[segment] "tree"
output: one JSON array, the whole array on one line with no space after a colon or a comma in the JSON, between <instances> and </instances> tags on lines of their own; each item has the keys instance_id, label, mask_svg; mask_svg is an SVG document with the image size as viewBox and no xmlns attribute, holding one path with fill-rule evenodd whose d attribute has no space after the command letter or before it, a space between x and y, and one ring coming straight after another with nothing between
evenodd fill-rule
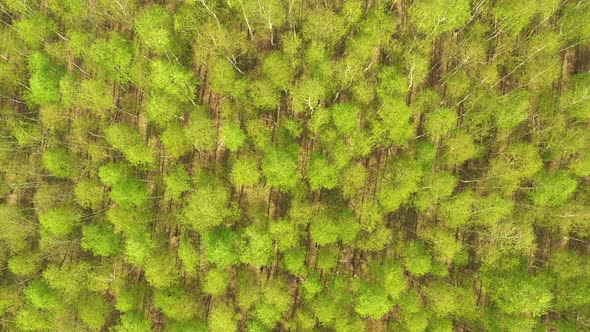
<instances>
[{"instance_id":1,"label":"tree","mask_svg":"<svg viewBox=\"0 0 590 332\"><path fill-rule=\"evenodd\" d=\"M356 299L355 310L362 317L368 317L374 319L381 319L385 314L391 310L392 304L385 291L377 285L365 284L360 287L360 289Z\"/></svg>"},{"instance_id":2,"label":"tree","mask_svg":"<svg viewBox=\"0 0 590 332\"><path fill-rule=\"evenodd\" d=\"M306 254L305 256L305 251L300 248L293 248L295 249L286 250L283 255L281 261L285 269L291 274L297 276L305 276L307 273L305 262Z\"/></svg>"},{"instance_id":3,"label":"tree","mask_svg":"<svg viewBox=\"0 0 590 332\"><path fill-rule=\"evenodd\" d=\"M115 32L111 32L107 38L99 38L93 42L87 52L87 61L92 64L92 68L96 70L102 79L113 80L117 83L126 84L130 79L131 73L130 73L133 54L132 45L122 34Z\"/></svg>"},{"instance_id":4,"label":"tree","mask_svg":"<svg viewBox=\"0 0 590 332\"><path fill-rule=\"evenodd\" d=\"M161 93L178 102L187 102L193 99L195 91L195 79L192 72L175 63L158 59L154 61L150 64L150 76L149 74L150 89L155 93Z\"/></svg>"},{"instance_id":5,"label":"tree","mask_svg":"<svg viewBox=\"0 0 590 332\"><path fill-rule=\"evenodd\" d=\"M123 153L130 163L137 166L148 167L154 165L155 161L153 152L148 145L147 146L137 129L129 125L123 124L114 124L105 129L106 138L113 147Z\"/></svg>"},{"instance_id":6,"label":"tree","mask_svg":"<svg viewBox=\"0 0 590 332\"><path fill-rule=\"evenodd\" d=\"M163 289L168 288L178 283L180 274L176 266L176 261L175 256L169 253L163 253L161 254L151 255L146 258L144 269L146 279L150 285L157 289Z\"/></svg>"},{"instance_id":7,"label":"tree","mask_svg":"<svg viewBox=\"0 0 590 332\"><path fill-rule=\"evenodd\" d=\"M219 268L215 269L210 269L205 276L202 288L205 293L216 296L220 296L226 293L229 283L229 275L227 270Z\"/></svg>"},{"instance_id":8,"label":"tree","mask_svg":"<svg viewBox=\"0 0 590 332\"><path fill-rule=\"evenodd\" d=\"M223 143L226 147L230 151L234 152L238 150L243 146L246 136L242 129L238 126L230 123L223 126L222 132L222 137Z\"/></svg>"},{"instance_id":9,"label":"tree","mask_svg":"<svg viewBox=\"0 0 590 332\"><path fill-rule=\"evenodd\" d=\"M110 314L111 308L107 302L102 296L93 294L93 295L84 298L84 300L79 303L77 309L81 320L89 326L94 329L99 329L105 325L107 319Z\"/></svg>"},{"instance_id":10,"label":"tree","mask_svg":"<svg viewBox=\"0 0 590 332\"><path fill-rule=\"evenodd\" d=\"M76 185L74 192L77 204L84 208L95 210L99 209L103 203L104 197L104 188L98 179L85 179L79 181Z\"/></svg>"},{"instance_id":11,"label":"tree","mask_svg":"<svg viewBox=\"0 0 590 332\"><path fill-rule=\"evenodd\" d=\"M180 321L186 321L192 319L198 311L199 305L191 295L190 293L185 292L182 288L174 287L174 288L163 290L158 289L154 294L153 302L155 306L161 310L169 318Z\"/></svg>"},{"instance_id":12,"label":"tree","mask_svg":"<svg viewBox=\"0 0 590 332\"><path fill-rule=\"evenodd\" d=\"M536 148L526 143L517 143L512 145L498 157L492 160L488 176L491 182L496 182L503 187L505 192L510 192L514 191L521 181L532 177L542 166L542 162Z\"/></svg>"},{"instance_id":13,"label":"tree","mask_svg":"<svg viewBox=\"0 0 590 332\"><path fill-rule=\"evenodd\" d=\"M170 124L162 134L160 138L165 149L166 155L172 158L179 158L187 154L193 150L193 145L185 130L185 128L178 124Z\"/></svg>"},{"instance_id":14,"label":"tree","mask_svg":"<svg viewBox=\"0 0 590 332\"><path fill-rule=\"evenodd\" d=\"M33 306L40 309L48 309L50 310L59 308L62 304L59 292L51 287L47 282L42 279L34 279L29 283L23 293Z\"/></svg>"},{"instance_id":15,"label":"tree","mask_svg":"<svg viewBox=\"0 0 590 332\"><path fill-rule=\"evenodd\" d=\"M108 84L101 80L89 79L81 82L80 86L79 97L78 95L79 100L77 103L80 107L89 109L90 110L101 117L106 118L108 115L110 110L114 108L114 104L112 98L112 87Z\"/></svg>"},{"instance_id":16,"label":"tree","mask_svg":"<svg viewBox=\"0 0 590 332\"><path fill-rule=\"evenodd\" d=\"M292 147L285 147L281 149L277 148L270 148L266 152L262 161L262 170L267 182L269 186L284 190L292 189L296 185L299 178L297 170L297 157L298 151Z\"/></svg>"},{"instance_id":17,"label":"tree","mask_svg":"<svg viewBox=\"0 0 590 332\"><path fill-rule=\"evenodd\" d=\"M340 177L340 181L342 192L345 197L350 197L357 193L365 184L367 180L368 174L366 169L363 165L359 163L355 163L346 168L341 172Z\"/></svg>"},{"instance_id":18,"label":"tree","mask_svg":"<svg viewBox=\"0 0 590 332\"><path fill-rule=\"evenodd\" d=\"M214 122L203 108L197 107L190 115L190 119L188 124L185 128L186 135L191 141L194 147L200 152L214 151L217 147L216 128Z\"/></svg>"},{"instance_id":19,"label":"tree","mask_svg":"<svg viewBox=\"0 0 590 332\"><path fill-rule=\"evenodd\" d=\"M59 100L59 83L61 76L61 71L59 68L55 68L46 54L39 52L32 52L28 59L29 72L31 73L29 81L30 89L27 96L29 101L34 105L48 105L55 103Z\"/></svg>"},{"instance_id":20,"label":"tree","mask_svg":"<svg viewBox=\"0 0 590 332\"><path fill-rule=\"evenodd\" d=\"M35 12L28 17L23 16L18 21L13 24L19 37L23 40L31 47L35 49L40 47L43 42L55 33L58 29L57 24L49 17L39 12Z\"/></svg>"},{"instance_id":21,"label":"tree","mask_svg":"<svg viewBox=\"0 0 590 332\"><path fill-rule=\"evenodd\" d=\"M150 192L147 183L135 177L130 177L124 179L112 186L110 193L110 196L113 201L124 207L140 207L144 206L148 203Z\"/></svg>"},{"instance_id":22,"label":"tree","mask_svg":"<svg viewBox=\"0 0 590 332\"><path fill-rule=\"evenodd\" d=\"M100 221L100 222L83 226L82 231L82 238L81 245L83 249L90 251L95 255L100 256L115 256L122 252L122 243L121 238L114 233L113 225L104 221Z\"/></svg>"},{"instance_id":23,"label":"tree","mask_svg":"<svg viewBox=\"0 0 590 332\"><path fill-rule=\"evenodd\" d=\"M313 190L317 190L323 188L329 189L333 189L336 187L338 179L338 171L336 167L327 160L321 155L315 155L312 159L308 172L310 187Z\"/></svg>"},{"instance_id":24,"label":"tree","mask_svg":"<svg viewBox=\"0 0 590 332\"><path fill-rule=\"evenodd\" d=\"M547 286L545 281L539 276L532 276L517 270L518 271L496 271L495 275L484 280L485 285L489 288L491 298L501 311L507 314L518 314L535 316L539 316L545 313L548 309L553 298L553 296ZM493 288L490 282L494 282L495 286Z\"/></svg>"},{"instance_id":25,"label":"tree","mask_svg":"<svg viewBox=\"0 0 590 332\"><path fill-rule=\"evenodd\" d=\"M408 244L405 249L403 255L404 260L403 260L405 268L411 273L416 276L419 277L424 275L431 271L432 265L432 260L430 255L427 251L425 247L419 242L414 241Z\"/></svg>"},{"instance_id":26,"label":"tree","mask_svg":"<svg viewBox=\"0 0 590 332\"><path fill-rule=\"evenodd\" d=\"M178 165L175 167L170 169L164 180L166 188L166 192L169 197L173 200L178 201L183 193L188 192L191 188L191 182L190 176L186 170L182 166Z\"/></svg>"},{"instance_id":27,"label":"tree","mask_svg":"<svg viewBox=\"0 0 590 332\"><path fill-rule=\"evenodd\" d=\"M271 259L274 252L274 245L269 231L261 227L251 226L246 228L241 240L240 247L241 256L240 257L240 261L247 264L250 264L257 267L268 266L271 264Z\"/></svg>"},{"instance_id":28,"label":"tree","mask_svg":"<svg viewBox=\"0 0 590 332\"><path fill-rule=\"evenodd\" d=\"M314 241L319 245L325 245L336 242L338 239L338 233L339 229L334 220L328 215L323 214L316 217L312 222L310 226L310 233Z\"/></svg>"},{"instance_id":29,"label":"tree","mask_svg":"<svg viewBox=\"0 0 590 332\"><path fill-rule=\"evenodd\" d=\"M471 16L470 13L471 10L469 1L463 0L444 1L436 0L421 0L412 4L408 10L414 24L420 33L428 35L437 35L455 30L460 28L468 22Z\"/></svg>"},{"instance_id":30,"label":"tree","mask_svg":"<svg viewBox=\"0 0 590 332\"><path fill-rule=\"evenodd\" d=\"M342 103L338 103L331 109L332 120L338 131L345 135L350 134L356 130L358 126L358 118L360 110L352 104Z\"/></svg>"},{"instance_id":31,"label":"tree","mask_svg":"<svg viewBox=\"0 0 590 332\"><path fill-rule=\"evenodd\" d=\"M439 108L428 114L426 116L425 130L429 135L432 140L436 142L447 135L455 126L457 121L457 117L454 111L450 109L446 108Z\"/></svg>"},{"instance_id":32,"label":"tree","mask_svg":"<svg viewBox=\"0 0 590 332\"><path fill-rule=\"evenodd\" d=\"M51 236L61 237L66 236L73 232L79 221L82 216L81 213L72 207L67 206L65 207L59 207L50 209L38 217L42 229L47 234Z\"/></svg>"},{"instance_id":33,"label":"tree","mask_svg":"<svg viewBox=\"0 0 590 332\"><path fill-rule=\"evenodd\" d=\"M532 199L535 204L543 206L557 206L566 202L573 194L576 190L578 185L577 181L564 171L556 171L551 173L541 172L534 177L533 187L534 186L531 196Z\"/></svg>"},{"instance_id":34,"label":"tree","mask_svg":"<svg viewBox=\"0 0 590 332\"><path fill-rule=\"evenodd\" d=\"M238 323L236 315L233 308L227 304L221 301L216 301L213 306L212 310L209 316L209 331L223 331L234 332L238 330Z\"/></svg>"},{"instance_id":35,"label":"tree","mask_svg":"<svg viewBox=\"0 0 590 332\"><path fill-rule=\"evenodd\" d=\"M148 331L152 331L151 327L151 323L143 314L139 313L126 313L121 316L119 323L113 329L118 332L133 332Z\"/></svg>"},{"instance_id":36,"label":"tree","mask_svg":"<svg viewBox=\"0 0 590 332\"><path fill-rule=\"evenodd\" d=\"M259 182L260 176L260 172L259 168L258 163L254 158L246 156L247 157L239 157L234 163L231 170L230 178L235 187L246 186L251 186Z\"/></svg>"},{"instance_id":37,"label":"tree","mask_svg":"<svg viewBox=\"0 0 590 332\"><path fill-rule=\"evenodd\" d=\"M266 328L270 329L274 328L281 319L282 315L288 311L290 302L290 297L291 295L287 289L285 284L279 280L276 280L269 282L263 287L261 301L257 304L253 314Z\"/></svg>"},{"instance_id":38,"label":"tree","mask_svg":"<svg viewBox=\"0 0 590 332\"><path fill-rule=\"evenodd\" d=\"M183 111L183 105L175 99L166 95L154 93L150 97L149 101L147 105L147 114L150 121L156 124L164 126L175 119L179 118L180 115ZM171 128L169 126L167 129Z\"/></svg>"},{"instance_id":39,"label":"tree","mask_svg":"<svg viewBox=\"0 0 590 332\"><path fill-rule=\"evenodd\" d=\"M473 214L475 198L471 191L466 191L447 200L441 201L439 209L441 213L441 217L448 226L453 227L462 227L468 224Z\"/></svg>"},{"instance_id":40,"label":"tree","mask_svg":"<svg viewBox=\"0 0 590 332\"><path fill-rule=\"evenodd\" d=\"M44 166L50 173L52 175L58 178L69 178L73 176L76 169L75 166L75 156L70 153L66 149L62 148L56 148L45 151L43 155L43 162Z\"/></svg>"},{"instance_id":41,"label":"tree","mask_svg":"<svg viewBox=\"0 0 590 332\"><path fill-rule=\"evenodd\" d=\"M187 224L196 231L201 232L205 232L213 228L222 224L224 220L231 216L231 211L228 206L230 198L230 193L222 184L212 183L197 187L187 198L188 205L183 209L183 215Z\"/></svg>"},{"instance_id":42,"label":"tree","mask_svg":"<svg viewBox=\"0 0 590 332\"><path fill-rule=\"evenodd\" d=\"M151 6L141 13L135 20L135 29L141 41L147 45L150 50L162 54L168 51L172 51L174 41L172 31L172 21L170 15L164 6L156 6Z\"/></svg>"},{"instance_id":43,"label":"tree","mask_svg":"<svg viewBox=\"0 0 590 332\"><path fill-rule=\"evenodd\" d=\"M8 250L17 253L21 252L28 247L29 242L27 239L35 234L36 229L31 225L16 205L0 204L0 225L4 231L0 233L0 239L2 242L3 246L6 246Z\"/></svg>"},{"instance_id":44,"label":"tree","mask_svg":"<svg viewBox=\"0 0 590 332\"><path fill-rule=\"evenodd\" d=\"M588 87L588 82L590 82L590 74L588 73L573 75L567 85L568 89L560 97L560 106L572 115L580 119L588 119L590 116L590 112L588 111L590 104L590 90Z\"/></svg>"},{"instance_id":45,"label":"tree","mask_svg":"<svg viewBox=\"0 0 590 332\"><path fill-rule=\"evenodd\" d=\"M42 261L41 256L37 253L28 252L18 255L12 256L8 261L8 269L16 275L21 276L30 276L37 273L41 267L41 263Z\"/></svg>"},{"instance_id":46,"label":"tree","mask_svg":"<svg viewBox=\"0 0 590 332\"><path fill-rule=\"evenodd\" d=\"M271 82L275 89L287 90L291 86L294 74L294 71L292 67L289 63L287 58L283 54L279 52L272 52L266 57L264 59L262 63L262 70L264 74Z\"/></svg>"},{"instance_id":47,"label":"tree","mask_svg":"<svg viewBox=\"0 0 590 332\"><path fill-rule=\"evenodd\" d=\"M228 267L235 264L239 261L239 254L237 250L237 235L229 229L217 229L204 234L203 238L206 248L206 256L208 261L222 268Z\"/></svg>"}]
</instances>

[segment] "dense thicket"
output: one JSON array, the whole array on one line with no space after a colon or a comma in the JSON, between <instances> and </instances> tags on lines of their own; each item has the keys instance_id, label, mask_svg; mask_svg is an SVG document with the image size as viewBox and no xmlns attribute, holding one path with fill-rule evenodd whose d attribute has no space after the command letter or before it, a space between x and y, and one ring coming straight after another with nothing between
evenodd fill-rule
<instances>
[{"instance_id":1,"label":"dense thicket","mask_svg":"<svg viewBox=\"0 0 590 332\"><path fill-rule=\"evenodd\" d=\"M467 331L590 330L590 3L586 0L169 0L0 0L0 318L0 331L310 331Z\"/></svg>"}]
</instances>

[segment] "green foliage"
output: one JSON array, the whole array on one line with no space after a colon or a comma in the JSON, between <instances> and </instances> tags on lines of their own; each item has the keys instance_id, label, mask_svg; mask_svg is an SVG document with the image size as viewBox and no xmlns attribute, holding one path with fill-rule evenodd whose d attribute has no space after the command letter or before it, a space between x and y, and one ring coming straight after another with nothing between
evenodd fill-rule
<instances>
[{"instance_id":1,"label":"green foliage","mask_svg":"<svg viewBox=\"0 0 590 332\"><path fill-rule=\"evenodd\" d=\"M533 184L534 188L531 194L532 201L537 205L544 206L557 206L566 202L573 194L575 192L578 185L577 181L564 171L556 171L551 173L539 172L534 178Z\"/></svg>"},{"instance_id":2,"label":"green foliage","mask_svg":"<svg viewBox=\"0 0 590 332\"><path fill-rule=\"evenodd\" d=\"M477 331L586 330L590 321L590 261L587 248L589 234L590 118L590 4L584 0L501 0L265 1L4 0L0 6L4 22L0 31L0 331L380 331Z\"/></svg>"},{"instance_id":3,"label":"green foliage","mask_svg":"<svg viewBox=\"0 0 590 332\"><path fill-rule=\"evenodd\" d=\"M150 167L156 162L152 151L146 144L137 129L129 125L121 124L114 124L105 129L106 138L113 147L123 153L130 163L137 166Z\"/></svg>"},{"instance_id":4,"label":"green foliage","mask_svg":"<svg viewBox=\"0 0 590 332\"><path fill-rule=\"evenodd\" d=\"M299 177L297 170L297 150L291 149L278 149L274 148L268 150L265 154L264 158L262 161L262 170L268 185L272 187L275 187L281 190L287 190L292 188L297 184Z\"/></svg>"},{"instance_id":5,"label":"green foliage","mask_svg":"<svg viewBox=\"0 0 590 332\"><path fill-rule=\"evenodd\" d=\"M144 270L146 278L149 284L155 288L160 289L171 287L178 282L179 274L180 274L176 266L176 260L174 255L166 253L162 254L146 257Z\"/></svg>"},{"instance_id":6,"label":"green foliage","mask_svg":"<svg viewBox=\"0 0 590 332\"><path fill-rule=\"evenodd\" d=\"M268 77L271 82L276 89L286 90L287 88L291 86L294 74L294 70L287 60L281 52L273 52L266 57L263 61L262 66L262 70L267 78Z\"/></svg>"},{"instance_id":7,"label":"green foliage","mask_svg":"<svg viewBox=\"0 0 590 332\"><path fill-rule=\"evenodd\" d=\"M454 0L450 1L434 0L421 0L413 3L409 10L409 14L418 31L421 33L429 35L435 34L439 34L452 31L460 28L468 22L471 16L470 2L465 0Z\"/></svg>"},{"instance_id":8,"label":"green foliage","mask_svg":"<svg viewBox=\"0 0 590 332\"><path fill-rule=\"evenodd\" d=\"M334 189L338 182L338 172L337 168L322 156L317 154L312 160L308 172L310 188L313 190L317 190L323 188L330 189Z\"/></svg>"},{"instance_id":9,"label":"green foliage","mask_svg":"<svg viewBox=\"0 0 590 332\"><path fill-rule=\"evenodd\" d=\"M111 189L110 196L113 201L124 207L140 207L145 205L149 199L149 189L147 183L137 178L129 177L117 182Z\"/></svg>"},{"instance_id":10,"label":"green foliage","mask_svg":"<svg viewBox=\"0 0 590 332\"><path fill-rule=\"evenodd\" d=\"M263 288L261 302L256 307L254 311L254 316L267 328L272 328L280 321L283 314L286 313L290 306L289 305L291 301L291 297L285 285L279 280L275 280L266 284Z\"/></svg>"},{"instance_id":11,"label":"green foliage","mask_svg":"<svg viewBox=\"0 0 590 332\"><path fill-rule=\"evenodd\" d=\"M138 16L135 21L135 29L141 41L147 45L147 47L157 53L163 53L172 49L173 41L174 43L172 32L172 21L170 15L163 6L150 6Z\"/></svg>"},{"instance_id":12,"label":"green foliage","mask_svg":"<svg viewBox=\"0 0 590 332\"><path fill-rule=\"evenodd\" d=\"M325 245L333 243L338 240L338 236L339 230L335 220L331 216L322 214L317 216L312 220L310 228L310 234L313 240L319 245Z\"/></svg>"},{"instance_id":13,"label":"green foliage","mask_svg":"<svg viewBox=\"0 0 590 332\"><path fill-rule=\"evenodd\" d=\"M460 227L465 226L469 222L473 212L473 206L475 202L475 199L472 192L466 191L440 203L440 208L441 216L447 225L453 227Z\"/></svg>"},{"instance_id":14,"label":"green foliage","mask_svg":"<svg viewBox=\"0 0 590 332\"><path fill-rule=\"evenodd\" d=\"M242 129L238 126L234 124L227 124L223 126L222 135L222 139L225 147L229 150L234 152L241 148L244 143L246 136Z\"/></svg>"},{"instance_id":15,"label":"green foliage","mask_svg":"<svg viewBox=\"0 0 590 332\"><path fill-rule=\"evenodd\" d=\"M170 124L162 134L161 136L161 140L165 148L167 156L174 158L179 158L183 156L192 151L192 144L190 140L183 127L177 124Z\"/></svg>"},{"instance_id":16,"label":"green foliage","mask_svg":"<svg viewBox=\"0 0 590 332\"><path fill-rule=\"evenodd\" d=\"M36 273L40 268L42 259L38 253L27 253L11 257L8 261L8 269L13 273L20 276L28 276Z\"/></svg>"},{"instance_id":17,"label":"green foliage","mask_svg":"<svg viewBox=\"0 0 590 332\"><path fill-rule=\"evenodd\" d=\"M66 236L73 232L81 217L81 213L72 207L59 207L55 208L51 208L41 215L39 217L39 222L43 231L47 234L52 236L61 237Z\"/></svg>"},{"instance_id":18,"label":"green foliage","mask_svg":"<svg viewBox=\"0 0 590 332\"><path fill-rule=\"evenodd\" d=\"M231 181L236 187L245 186L251 186L259 182L260 176L260 172L259 168L258 163L255 158L249 157L239 157L234 163L231 170L230 177Z\"/></svg>"},{"instance_id":19,"label":"green foliage","mask_svg":"<svg viewBox=\"0 0 590 332\"><path fill-rule=\"evenodd\" d=\"M374 319L380 319L392 308L392 304L388 297L386 292L381 288L374 285L366 284L361 286L356 298L355 311L362 317L368 317Z\"/></svg>"},{"instance_id":20,"label":"green foliage","mask_svg":"<svg viewBox=\"0 0 590 332\"><path fill-rule=\"evenodd\" d=\"M345 135L350 134L356 130L358 126L359 109L352 104L338 103L331 110L332 119L335 125L339 132Z\"/></svg>"},{"instance_id":21,"label":"green foliage","mask_svg":"<svg viewBox=\"0 0 590 332\"><path fill-rule=\"evenodd\" d=\"M18 36L33 48L39 48L44 41L57 31L57 24L49 17L37 12L27 17L23 17L14 23Z\"/></svg>"},{"instance_id":22,"label":"green foliage","mask_svg":"<svg viewBox=\"0 0 590 332\"><path fill-rule=\"evenodd\" d=\"M164 179L166 188L166 192L169 197L173 200L179 200L182 194L190 190L191 186L190 177L188 173L182 166L178 165L170 170Z\"/></svg>"},{"instance_id":23,"label":"green foliage","mask_svg":"<svg viewBox=\"0 0 590 332\"><path fill-rule=\"evenodd\" d=\"M83 226L82 231L82 236L81 245L83 249L90 251L95 255L100 256L114 256L118 254L122 251L122 240L115 234L113 225L104 221L101 221L96 223Z\"/></svg>"},{"instance_id":24,"label":"green foliage","mask_svg":"<svg viewBox=\"0 0 590 332\"><path fill-rule=\"evenodd\" d=\"M218 296L225 294L227 290L229 282L229 275L228 271L220 268L209 270L207 274L204 278L202 287L204 292L211 295Z\"/></svg>"},{"instance_id":25,"label":"green foliage","mask_svg":"<svg viewBox=\"0 0 590 332\"><path fill-rule=\"evenodd\" d=\"M192 319L198 311L198 304L190 293L185 292L183 289L174 287L166 290L156 290L153 301L155 306L161 310L169 318L180 321L186 321Z\"/></svg>"},{"instance_id":26,"label":"green foliage","mask_svg":"<svg viewBox=\"0 0 590 332\"><path fill-rule=\"evenodd\" d=\"M150 64L150 74L149 78L151 91L163 94L180 102L184 102L192 100L194 95L194 78L192 72L172 62L165 61L158 59Z\"/></svg>"},{"instance_id":27,"label":"green foliage","mask_svg":"<svg viewBox=\"0 0 590 332\"><path fill-rule=\"evenodd\" d=\"M30 89L27 96L31 103L35 105L48 105L57 102L59 99L59 82L61 75L61 71L57 68L55 68L46 54L39 52L33 52L28 59L28 64L31 75L29 81Z\"/></svg>"},{"instance_id":28,"label":"green foliage","mask_svg":"<svg viewBox=\"0 0 590 332\"><path fill-rule=\"evenodd\" d=\"M35 308L29 307L22 307L18 312L15 318L16 320L16 325L21 329L25 331L49 331L51 326L49 318L47 313Z\"/></svg>"},{"instance_id":29,"label":"green foliage","mask_svg":"<svg viewBox=\"0 0 590 332\"><path fill-rule=\"evenodd\" d=\"M418 277L422 276L430 272L432 268L432 259L430 255L427 251L425 247L419 242L410 242L406 247L403 254L403 260L404 266L409 272Z\"/></svg>"},{"instance_id":30,"label":"green foliage","mask_svg":"<svg viewBox=\"0 0 590 332\"><path fill-rule=\"evenodd\" d=\"M110 305L107 302L102 296L96 295L91 295L86 297L77 305L77 309L80 317L83 322L93 329L99 330L103 326L105 325L107 317L109 316L111 309Z\"/></svg>"},{"instance_id":31,"label":"green foliage","mask_svg":"<svg viewBox=\"0 0 590 332\"><path fill-rule=\"evenodd\" d=\"M492 160L489 172L489 177L492 182L497 182L505 192L512 192L519 186L520 182L531 177L540 170L542 166L542 162L536 148L526 143L519 143L511 146L498 157Z\"/></svg>"},{"instance_id":32,"label":"green foliage","mask_svg":"<svg viewBox=\"0 0 590 332\"><path fill-rule=\"evenodd\" d=\"M173 98L163 95L157 94L153 94L150 98L146 109L149 120L154 123L160 125L165 125L175 119L179 117L183 110L183 106L177 101ZM165 141L164 135L161 140ZM171 129L170 125L167 129Z\"/></svg>"},{"instance_id":33,"label":"green foliage","mask_svg":"<svg viewBox=\"0 0 590 332\"><path fill-rule=\"evenodd\" d=\"M45 151L43 155L43 161L44 167L48 170L50 174L58 178L68 178L73 176L76 169L75 166L75 157L65 149L61 148L56 148L49 150Z\"/></svg>"},{"instance_id":34,"label":"green foliage","mask_svg":"<svg viewBox=\"0 0 590 332\"><path fill-rule=\"evenodd\" d=\"M94 179L87 179L85 180L80 180L76 185L74 192L77 204L84 208L96 210L100 208L103 202L104 196L104 188L98 180Z\"/></svg>"},{"instance_id":35,"label":"green foliage","mask_svg":"<svg viewBox=\"0 0 590 332\"><path fill-rule=\"evenodd\" d=\"M350 197L357 193L365 184L366 180L367 182L368 173L365 167L362 164L356 163L342 170L340 177L340 182L342 189L343 195L346 197Z\"/></svg>"},{"instance_id":36,"label":"green foliage","mask_svg":"<svg viewBox=\"0 0 590 332\"><path fill-rule=\"evenodd\" d=\"M192 112L188 125L185 130L187 136L197 150L197 151L202 152L212 151L216 149L217 145L217 136L214 122L209 115L204 109L198 108Z\"/></svg>"},{"instance_id":37,"label":"green foliage","mask_svg":"<svg viewBox=\"0 0 590 332\"><path fill-rule=\"evenodd\" d=\"M143 290L140 284L134 284L129 287L123 289L116 297L116 303L115 305L116 309L124 313L132 312L137 309L140 305L142 300L143 294Z\"/></svg>"},{"instance_id":38,"label":"green foliage","mask_svg":"<svg viewBox=\"0 0 590 332\"><path fill-rule=\"evenodd\" d=\"M186 236L182 236L180 239L180 243L178 247L178 256L182 262L185 271L190 275L196 274L198 265L200 258L199 252L196 249L194 242L190 238Z\"/></svg>"},{"instance_id":39,"label":"green foliage","mask_svg":"<svg viewBox=\"0 0 590 332\"><path fill-rule=\"evenodd\" d=\"M119 323L115 326L113 330L119 332L141 332L152 331L150 322L143 314L137 313L126 313L120 317Z\"/></svg>"},{"instance_id":40,"label":"green foliage","mask_svg":"<svg viewBox=\"0 0 590 332\"><path fill-rule=\"evenodd\" d=\"M222 268L228 267L238 262L239 256L236 246L237 235L229 229L218 229L204 234L203 238L206 248L206 256L208 261Z\"/></svg>"},{"instance_id":41,"label":"green foliage","mask_svg":"<svg viewBox=\"0 0 590 332\"><path fill-rule=\"evenodd\" d=\"M484 279L486 287L489 287L490 297L502 312L509 314L521 314L535 316L539 316L546 313L553 299L552 295L544 280L539 276L531 276L521 272L515 271L497 271L495 275L489 279Z\"/></svg>"},{"instance_id":42,"label":"green foliage","mask_svg":"<svg viewBox=\"0 0 590 332\"><path fill-rule=\"evenodd\" d=\"M240 261L247 264L250 264L256 267L266 266L270 265L272 256L274 249L272 238L269 232L261 227L252 226L245 229L240 246L240 253L241 251Z\"/></svg>"},{"instance_id":43,"label":"green foliage","mask_svg":"<svg viewBox=\"0 0 590 332\"><path fill-rule=\"evenodd\" d=\"M105 116L114 106L111 93L112 87L103 81L92 79L90 80L84 80L80 85L79 100L77 103L80 107L89 109L99 116Z\"/></svg>"},{"instance_id":44,"label":"green foliage","mask_svg":"<svg viewBox=\"0 0 590 332\"><path fill-rule=\"evenodd\" d=\"M17 206L6 204L0 204L0 225L4 231L0 233L0 239L4 245L10 250L17 253L23 251L28 245L28 241L27 239L35 233L35 229L31 227L27 220Z\"/></svg>"},{"instance_id":45,"label":"green foliage","mask_svg":"<svg viewBox=\"0 0 590 332\"><path fill-rule=\"evenodd\" d=\"M188 203L183 212L186 223L195 230L199 232L205 232L213 228L222 224L224 220L232 214L228 206L230 197L230 193L223 185L216 183L199 185L187 198Z\"/></svg>"},{"instance_id":46,"label":"green foliage","mask_svg":"<svg viewBox=\"0 0 590 332\"><path fill-rule=\"evenodd\" d=\"M282 261L284 265L286 270L290 273L297 276L303 276L306 274L305 257L305 251L298 249L292 249L294 250L289 250L285 252L282 258Z\"/></svg>"},{"instance_id":47,"label":"green foliage","mask_svg":"<svg viewBox=\"0 0 590 332\"><path fill-rule=\"evenodd\" d=\"M30 301L33 306L40 309L55 309L61 306L61 301L59 292L48 285L48 283L41 279L36 279L29 282L24 292L26 298Z\"/></svg>"},{"instance_id":48,"label":"green foliage","mask_svg":"<svg viewBox=\"0 0 590 332\"><path fill-rule=\"evenodd\" d=\"M93 42L87 52L87 58L89 62L93 64L93 68L97 71L101 78L114 81L122 84L127 83L130 79L130 73L132 58L132 45L124 36L118 33L112 33L106 38L101 38Z\"/></svg>"},{"instance_id":49,"label":"green foliage","mask_svg":"<svg viewBox=\"0 0 590 332\"><path fill-rule=\"evenodd\" d=\"M125 253L130 264L142 267L146 262L147 258L151 256L156 245L154 240L149 232L143 227L135 227L127 231L125 245Z\"/></svg>"},{"instance_id":50,"label":"green foliage","mask_svg":"<svg viewBox=\"0 0 590 332\"><path fill-rule=\"evenodd\" d=\"M208 320L209 326L209 331L224 331L233 332L238 331L238 324L236 315L233 308L226 304L219 301L214 304Z\"/></svg>"},{"instance_id":51,"label":"green foliage","mask_svg":"<svg viewBox=\"0 0 590 332\"><path fill-rule=\"evenodd\" d=\"M437 141L444 137L454 128L457 121L457 117L454 111L450 109L446 108L440 108L431 112L426 115L426 119L425 128L432 140Z\"/></svg>"}]
</instances>

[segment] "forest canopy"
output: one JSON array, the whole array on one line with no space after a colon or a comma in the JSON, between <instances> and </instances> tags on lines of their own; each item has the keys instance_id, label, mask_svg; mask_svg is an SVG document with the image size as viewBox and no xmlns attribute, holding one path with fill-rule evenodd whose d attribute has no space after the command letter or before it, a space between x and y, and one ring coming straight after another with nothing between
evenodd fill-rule
<instances>
[{"instance_id":1,"label":"forest canopy","mask_svg":"<svg viewBox=\"0 0 590 332\"><path fill-rule=\"evenodd\" d=\"M0 0L0 261L0 331L214 331L590 331L590 3L586 0L141 0Z\"/></svg>"}]
</instances>

